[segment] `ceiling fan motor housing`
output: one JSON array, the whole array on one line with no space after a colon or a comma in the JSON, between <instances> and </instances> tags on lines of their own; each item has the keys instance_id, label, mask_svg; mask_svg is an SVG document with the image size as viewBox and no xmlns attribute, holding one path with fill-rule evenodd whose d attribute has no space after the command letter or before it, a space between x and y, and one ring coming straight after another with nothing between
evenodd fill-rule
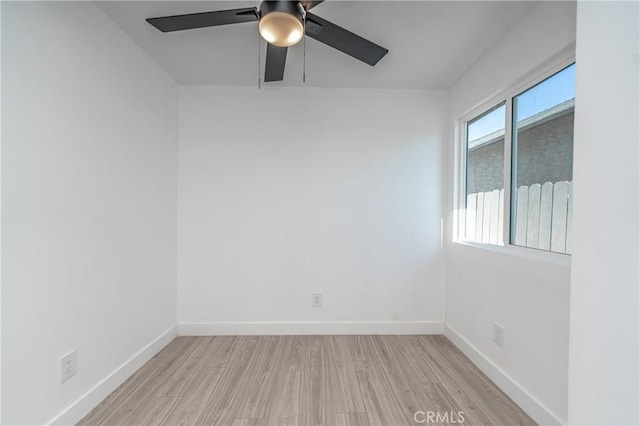
<instances>
[{"instance_id":1,"label":"ceiling fan motor housing","mask_svg":"<svg viewBox=\"0 0 640 426\"><path fill-rule=\"evenodd\" d=\"M288 1L263 1L260 6L260 16L259 29L261 34L265 40L274 45L280 47L288 47L298 43L302 38L304 34L303 16L300 10L298 1Z\"/></svg>"},{"instance_id":2,"label":"ceiling fan motor housing","mask_svg":"<svg viewBox=\"0 0 640 426\"><path fill-rule=\"evenodd\" d=\"M266 0L261 3L260 8L260 17L263 17L268 14L272 12L280 12L289 14L293 15L302 22L302 15L298 6L299 2L297 1L292 1L284 0L276 1Z\"/></svg>"}]
</instances>

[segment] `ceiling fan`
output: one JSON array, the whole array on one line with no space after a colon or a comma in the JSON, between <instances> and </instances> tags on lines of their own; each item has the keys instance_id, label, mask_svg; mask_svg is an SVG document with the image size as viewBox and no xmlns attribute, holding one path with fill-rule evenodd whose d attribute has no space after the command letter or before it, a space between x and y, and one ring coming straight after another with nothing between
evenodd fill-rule
<instances>
[{"instance_id":1,"label":"ceiling fan","mask_svg":"<svg viewBox=\"0 0 640 426\"><path fill-rule=\"evenodd\" d=\"M304 35L308 36L372 66L376 65L380 59L387 54L388 50L324 19L307 11L323 2L323 0L303 0L299 1L280 0L276 1L263 1L258 9L254 7L152 18L145 20L162 32L169 32L239 23L259 21L259 33L267 42L266 60L264 82L283 81L287 50L301 41Z\"/></svg>"}]
</instances>

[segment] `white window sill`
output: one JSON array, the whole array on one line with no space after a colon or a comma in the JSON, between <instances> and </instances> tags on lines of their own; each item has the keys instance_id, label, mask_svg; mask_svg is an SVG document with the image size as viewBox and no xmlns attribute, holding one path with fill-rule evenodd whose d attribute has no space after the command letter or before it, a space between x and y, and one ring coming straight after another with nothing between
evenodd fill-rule
<instances>
[{"instance_id":1,"label":"white window sill","mask_svg":"<svg viewBox=\"0 0 640 426\"><path fill-rule=\"evenodd\" d=\"M571 255L547 251L533 248L523 247L512 245L504 245L504 246L460 240L453 240L452 243L483 250L486 250L502 254L508 256L513 256L538 262L549 263L570 267L571 265Z\"/></svg>"}]
</instances>

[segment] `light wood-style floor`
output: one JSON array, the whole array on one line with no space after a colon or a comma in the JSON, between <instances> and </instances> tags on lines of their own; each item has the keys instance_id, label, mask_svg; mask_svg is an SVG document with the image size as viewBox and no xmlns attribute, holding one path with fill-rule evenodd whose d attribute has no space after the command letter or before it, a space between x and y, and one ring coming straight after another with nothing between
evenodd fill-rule
<instances>
[{"instance_id":1,"label":"light wood-style floor","mask_svg":"<svg viewBox=\"0 0 640 426\"><path fill-rule=\"evenodd\" d=\"M85 425L180 425L184 424L249 426L262 425L415 425L414 416L415 411L449 413L449 419L460 421L455 415L462 410L466 425L515 425L535 423L443 336L218 336L214 337L178 337L124 383L79 423ZM426 420L420 413L417 420Z\"/></svg>"}]
</instances>

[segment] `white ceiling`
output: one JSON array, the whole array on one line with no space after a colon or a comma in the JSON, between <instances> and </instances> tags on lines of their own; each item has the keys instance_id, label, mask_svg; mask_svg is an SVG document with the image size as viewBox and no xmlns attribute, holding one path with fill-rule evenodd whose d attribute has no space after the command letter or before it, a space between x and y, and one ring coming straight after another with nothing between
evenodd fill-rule
<instances>
[{"instance_id":1,"label":"white ceiling","mask_svg":"<svg viewBox=\"0 0 640 426\"><path fill-rule=\"evenodd\" d=\"M389 49L389 53L373 68L310 38L306 38L306 86L323 87L417 88L434 89L449 88L463 75L465 71L509 30L525 16L535 3L526 1L453 1L443 2L421 1L334 1L328 0L313 9L313 13L344 27ZM103 1L96 4L181 85L257 85L258 71L258 38L257 23L246 23L163 34L145 22L145 18L260 5L258 1ZM289 49L284 81L268 85L302 86L302 57L303 47L301 43ZM261 46L263 70L265 46L263 41Z\"/></svg>"}]
</instances>

